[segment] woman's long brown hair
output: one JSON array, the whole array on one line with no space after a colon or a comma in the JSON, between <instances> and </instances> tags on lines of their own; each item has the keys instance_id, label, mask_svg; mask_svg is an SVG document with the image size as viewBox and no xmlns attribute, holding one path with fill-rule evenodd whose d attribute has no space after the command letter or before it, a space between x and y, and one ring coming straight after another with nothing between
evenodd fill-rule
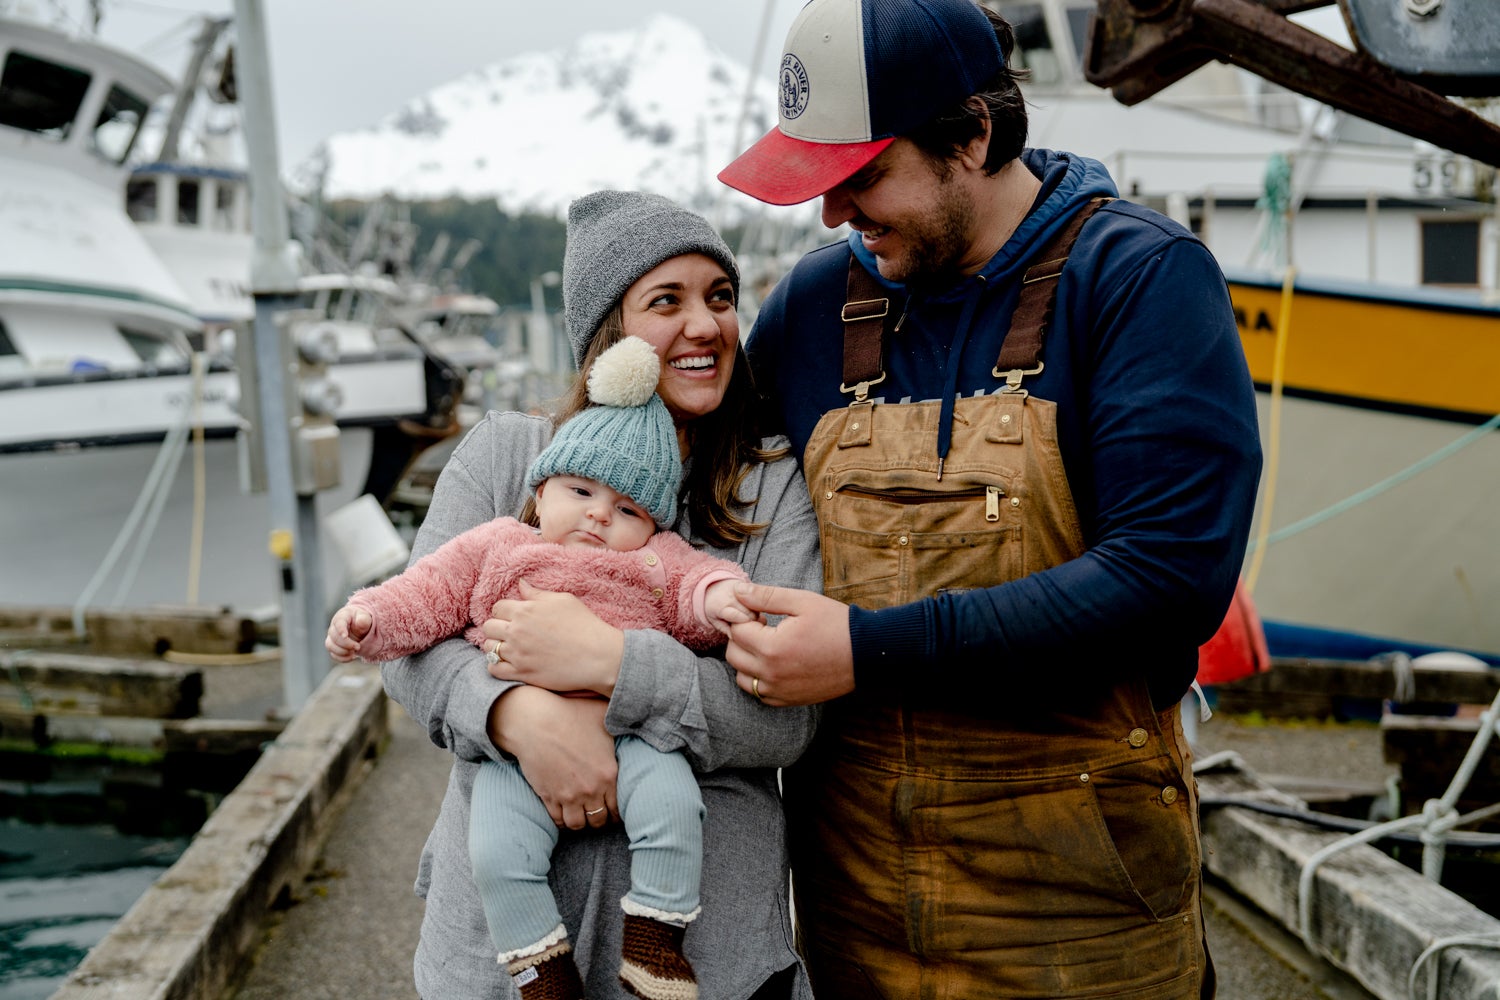
<instances>
[{"instance_id":1,"label":"woman's long brown hair","mask_svg":"<svg viewBox=\"0 0 1500 1000\"><path fill-rule=\"evenodd\" d=\"M693 420L685 426L688 451L692 458L683 485L690 522L695 533L716 548L733 548L766 525L747 521L737 513L755 500L742 501L738 495L750 465L780 459L788 449L762 449L757 397L743 347L737 345L734 368L723 399L715 410ZM552 421L556 428L592 404L587 395L586 376L599 354L625 337L623 312L618 302L604 319L585 352L578 376L560 400ZM534 498L527 498L520 520L536 525Z\"/></svg>"}]
</instances>

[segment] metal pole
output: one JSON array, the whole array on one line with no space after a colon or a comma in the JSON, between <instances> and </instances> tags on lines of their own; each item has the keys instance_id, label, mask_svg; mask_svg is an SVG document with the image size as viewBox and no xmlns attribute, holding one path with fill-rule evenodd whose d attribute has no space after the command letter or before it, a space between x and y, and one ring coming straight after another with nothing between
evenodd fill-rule
<instances>
[{"instance_id":1,"label":"metal pole","mask_svg":"<svg viewBox=\"0 0 1500 1000\"><path fill-rule=\"evenodd\" d=\"M321 559L314 495L298 495L293 476L292 414L301 408L290 375L292 348L276 317L298 306L297 256L289 240L289 227L279 175L279 153L275 127L267 42L261 0L234 0L238 46L236 66L249 168L255 250L251 278L255 303L254 336L258 396L262 418L271 526L268 544L281 578L281 640L284 708L295 713L330 669L321 641L322 600Z\"/></svg>"}]
</instances>

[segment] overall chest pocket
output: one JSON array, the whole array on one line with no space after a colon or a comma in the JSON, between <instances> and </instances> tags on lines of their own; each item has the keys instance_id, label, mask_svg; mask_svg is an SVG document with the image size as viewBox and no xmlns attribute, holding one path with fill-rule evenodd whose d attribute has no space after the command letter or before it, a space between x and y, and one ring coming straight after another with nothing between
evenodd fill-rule
<instances>
[{"instance_id":1,"label":"overall chest pocket","mask_svg":"<svg viewBox=\"0 0 1500 1000\"><path fill-rule=\"evenodd\" d=\"M904 476L885 476L864 471L824 476L818 501L824 561L826 595L870 609L887 607L943 592L996 585L1016 578L1022 567L1021 528L1011 503L1011 483L1001 478L988 482L954 479L949 482L920 486L901 481Z\"/></svg>"}]
</instances>

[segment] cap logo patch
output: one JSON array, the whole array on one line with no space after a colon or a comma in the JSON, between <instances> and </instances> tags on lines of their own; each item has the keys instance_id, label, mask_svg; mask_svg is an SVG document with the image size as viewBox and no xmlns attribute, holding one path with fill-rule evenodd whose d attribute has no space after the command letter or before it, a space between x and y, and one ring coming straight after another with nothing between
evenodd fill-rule
<instances>
[{"instance_id":1,"label":"cap logo patch","mask_svg":"<svg viewBox=\"0 0 1500 1000\"><path fill-rule=\"evenodd\" d=\"M805 68L799 59L791 52L786 52L782 59L779 76L780 88L780 112L783 119L789 120L797 118L806 110L809 96L808 76Z\"/></svg>"}]
</instances>

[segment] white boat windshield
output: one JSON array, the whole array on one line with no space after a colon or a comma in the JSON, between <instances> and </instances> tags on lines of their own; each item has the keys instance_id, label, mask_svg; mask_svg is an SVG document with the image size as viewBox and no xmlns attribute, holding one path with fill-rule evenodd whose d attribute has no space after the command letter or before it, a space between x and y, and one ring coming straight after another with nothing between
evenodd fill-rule
<instances>
[{"instance_id":1,"label":"white boat windshield","mask_svg":"<svg viewBox=\"0 0 1500 1000\"><path fill-rule=\"evenodd\" d=\"M997 3L992 1L990 5L1011 24L1016 36L1016 50L1012 58L1015 68L1029 70L1031 84L1042 87L1060 86L1072 82L1079 77L1079 69L1083 64L1089 19L1093 10L1093 3L1062 3L1031 0L1003 0Z\"/></svg>"},{"instance_id":2,"label":"white boat windshield","mask_svg":"<svg viewBox=\"0 0 1500 1000\"><path fill-rule=\"evenodd\" d=\"M93 73L16 49L5 54L4 66L0 71L0 124L63 142L72 137L93 80ZM148 102L132 91L118 84L111 84L91 126L88 145L94 153L110 163L123 164L133 146L148 111Z\"/></svg>"}]
</instances>

